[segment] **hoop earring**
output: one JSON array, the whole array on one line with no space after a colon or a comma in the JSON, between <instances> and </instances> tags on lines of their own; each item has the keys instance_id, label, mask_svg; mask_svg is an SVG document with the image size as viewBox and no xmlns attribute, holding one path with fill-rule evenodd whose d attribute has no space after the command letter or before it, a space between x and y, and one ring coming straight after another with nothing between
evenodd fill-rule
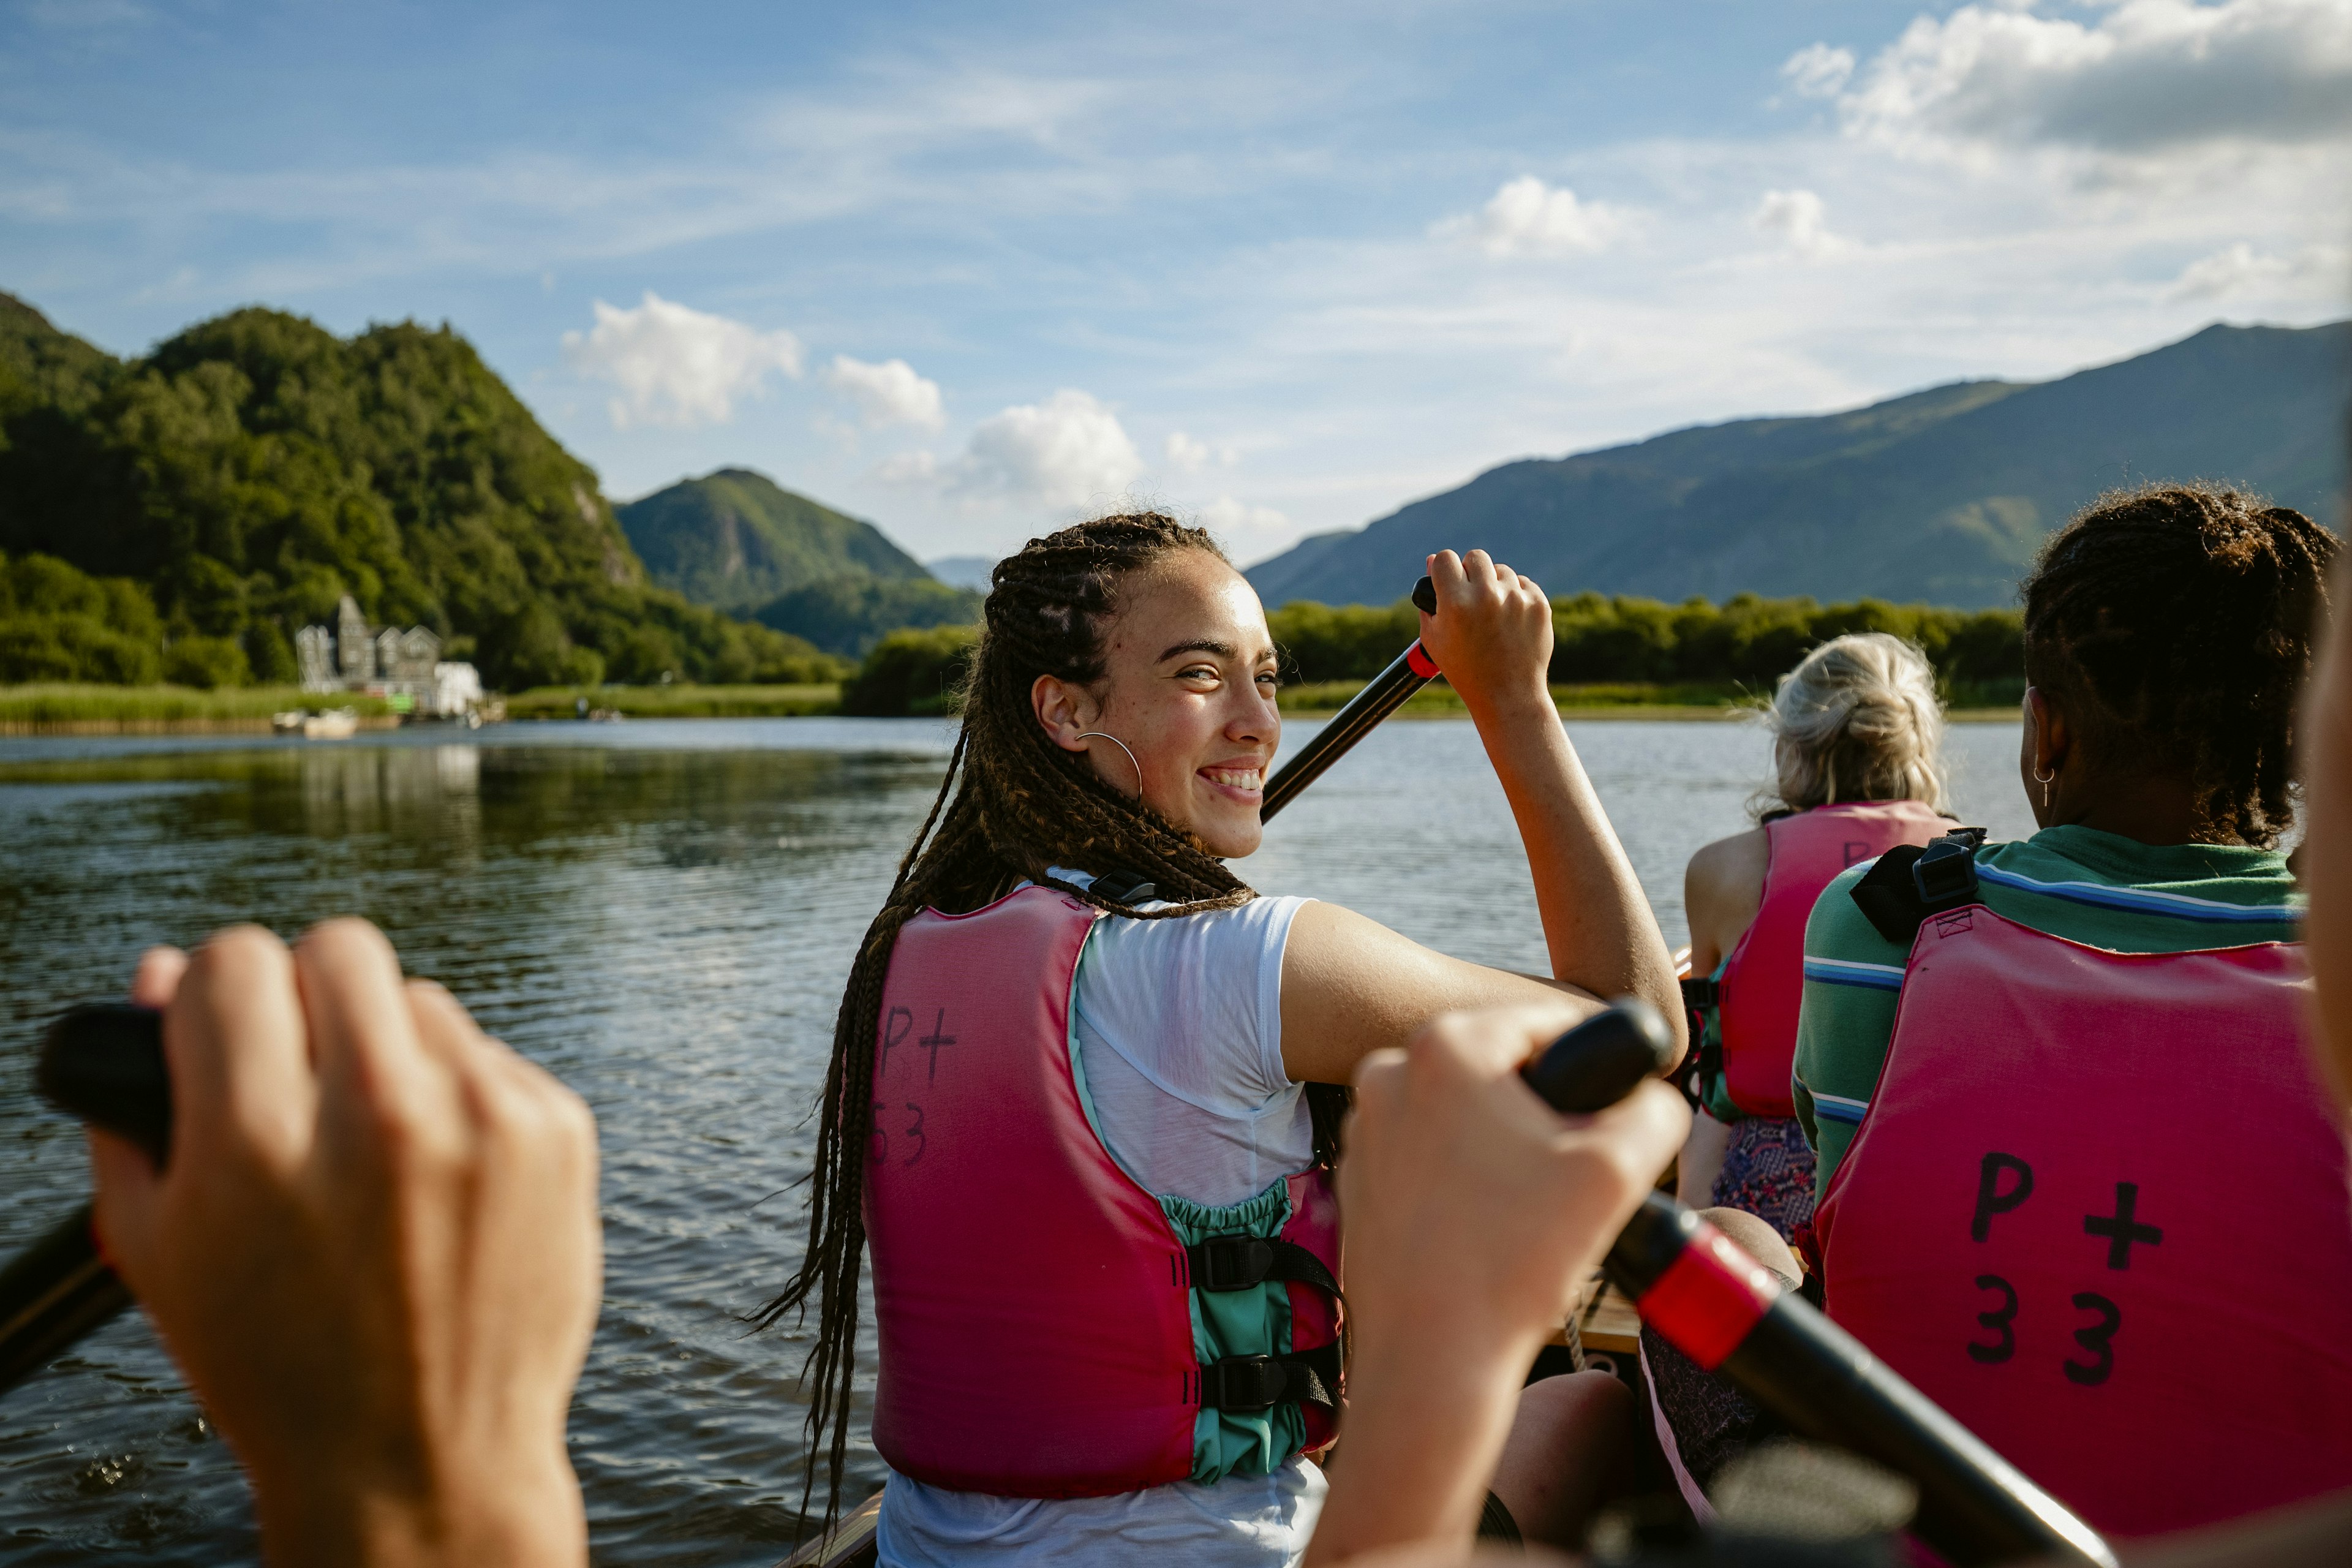
<instances>
[{"instance_id":1,"label":"hoop earring","mask_svg":"<svg viewBox=\"0 0 2352 1568\"><path fill-rule=\"evenodd\" d=\"M2045 815L2050 808L2050 787L2056 776L2056 771L2054 767L2045 773L2038 767L2033 770L2032 776L2042 786L2042 805Z\"/></svg>"},{"instance_id":2,"label":"hoop earring","mask_svg":"<svg viewBox=\"0 0 2352 1568\"><path fill-rule=\"evenodd\" d=\"M1080 733L1074 738L1079 739L1095 738L1111 739L1128 757L1138 776L1138 798L1141 795L1143 784L1143 775L1131 750L1117 737L1107 732L1088 731Z\"/></svg>"}]
</instances>

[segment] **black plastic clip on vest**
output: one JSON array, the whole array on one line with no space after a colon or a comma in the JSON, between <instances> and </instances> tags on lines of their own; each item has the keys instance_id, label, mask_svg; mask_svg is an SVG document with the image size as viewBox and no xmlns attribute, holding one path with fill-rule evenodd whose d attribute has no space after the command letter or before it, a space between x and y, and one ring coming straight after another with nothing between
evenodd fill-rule
<instances>
[{"instance_id":1,"label":"black plastic clip on vest","mask_svg":"<svg viewBox=\"0 0 2352 1568\"><path fill-rule=\"evenodd\" d=\"M1309 1405L1337 1410L1337 1399L1332 1392L1339 1384L1340 1355L1335 1343L1297 1354L1278 1356L1258 1354L1226 1357L1201 1367L1202 1407L1237 1413L1264 1411L1280 1404Z\"/></svg>"},{"instance_id":2,"label":"black plastic clip on vest","mask_svg":"<svg viewBox=\"0 0 2352 1568\"><path fill-rule=\"evenodd\" d=\"M1239 1235L1213 1237L1185 1249L1192 1287L1207 1291L1226 1292L1251 1288L1270 1280L1304 1283L1337 1297L1340 1287L1320 1259L1309 1249L1282 1239Z\"/></svg>"},{"instance_id":3,"label":"black plastic clip on vest","mask_svg":"<svg viewBox=\"0 0 2352 1568\"><path fill-rule=\"evenodd\" d=\"M1133 906L1157 898L1156 884L1136 873L1120 868L1114 868L1096 876L1089 889L1097 896L1114 903Z\"/></svg>"},{"instance_id":4,"label":"black plastic clip on vest","mask_svg":"<svg viewBox=\"0 0 2352 1568\"><path fill-rule=\"evenodd\" d=\"M1963 827L1944 835L1925 847L1898 846L1883 853L1851 893L1853 900L1885 939L1907 948L1914 942L1918 927L1928 917L1977 900L1979 884L1973 858L1988 836L1983 827Z\"/></svg>"},{"instance_id":5,"label":"black plastic clip on vest","mask_svg":"<svg viewBox=\"0 0 2352 1568\"><path fill-rule=\"evenodd\" d=\"M1679 985L1684 1006L1692 1010L1700 1010L1719 1005L1720 982L1713 976L1690 975L1680 979Z\"/></svg>"}]
</instances>

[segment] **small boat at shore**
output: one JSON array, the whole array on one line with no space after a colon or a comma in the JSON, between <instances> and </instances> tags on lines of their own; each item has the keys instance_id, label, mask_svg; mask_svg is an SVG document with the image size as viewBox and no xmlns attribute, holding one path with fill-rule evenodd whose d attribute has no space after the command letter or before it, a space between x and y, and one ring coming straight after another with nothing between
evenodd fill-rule
<instances>
[{"instance_id":1,"label":"small boat at shore","mask_svg":"<svg viewBox=\"0 0 2352 1568\"><path fill-rule=\"evenodd\" d=\"M346 707L317 712L298 710L282 711L273 715L273 730L279 734L299 734L308 739L346 739L354 735L359 725L356 709Z\"/></svg>"}]
</instances>

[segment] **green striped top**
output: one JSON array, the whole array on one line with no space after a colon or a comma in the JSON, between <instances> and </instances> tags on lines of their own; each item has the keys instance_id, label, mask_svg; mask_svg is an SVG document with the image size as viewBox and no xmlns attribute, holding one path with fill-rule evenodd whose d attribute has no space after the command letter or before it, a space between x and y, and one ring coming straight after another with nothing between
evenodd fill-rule
<instances>
[{"instance_id":1,"label":"green striped top","mask_svg":"<svg viewBox=\"0 0 2352 1568\"><path fill-rule=\"evenodd\" d=\"M2158 953L2298 939L2304 900L2279 850L2200 844L2153 846L2075 825L2045 829L2028 840L1985 846L1977 858L1980 900L1999 914L2050 934L2113 951ZM1866 1109L1888 1050L1909 946L1886 942L1853 901L1850 890L1868 870L1867 862L1841 873L1818 900L1806 928L1804 980L1792 1086L1798 1118L1818 1153L1816 1194L1823 1191Z\"/></svg>"}]
</instances>

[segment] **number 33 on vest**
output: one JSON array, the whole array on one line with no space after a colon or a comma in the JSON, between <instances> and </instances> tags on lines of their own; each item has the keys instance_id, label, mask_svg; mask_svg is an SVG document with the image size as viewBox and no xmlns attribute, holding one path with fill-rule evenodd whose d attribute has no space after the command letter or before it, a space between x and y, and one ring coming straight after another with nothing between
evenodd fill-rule
<instances>
[{"instance_id":1,"label":"number 33 on vest","mask_svg":"<svg viewBox=\"0 0 2352 1568\"><path fill-rule=\"evenodd\" d=\"M1914 941L1886 1064L1852 1147L1829 1184L1815 1221L1830 1314L1895 1369L2103 1532L2129 1537L2191 1527L2352 1486L2352 1351L2334 1328L2352 1290L2352 1229L2345 1127L2304 1054L2298 1026L2309 984L2299 945L2269 943L2162 954L2117 953L2067 942L1971 906L1927 919Z\"/></svg>"}]
</instances>

